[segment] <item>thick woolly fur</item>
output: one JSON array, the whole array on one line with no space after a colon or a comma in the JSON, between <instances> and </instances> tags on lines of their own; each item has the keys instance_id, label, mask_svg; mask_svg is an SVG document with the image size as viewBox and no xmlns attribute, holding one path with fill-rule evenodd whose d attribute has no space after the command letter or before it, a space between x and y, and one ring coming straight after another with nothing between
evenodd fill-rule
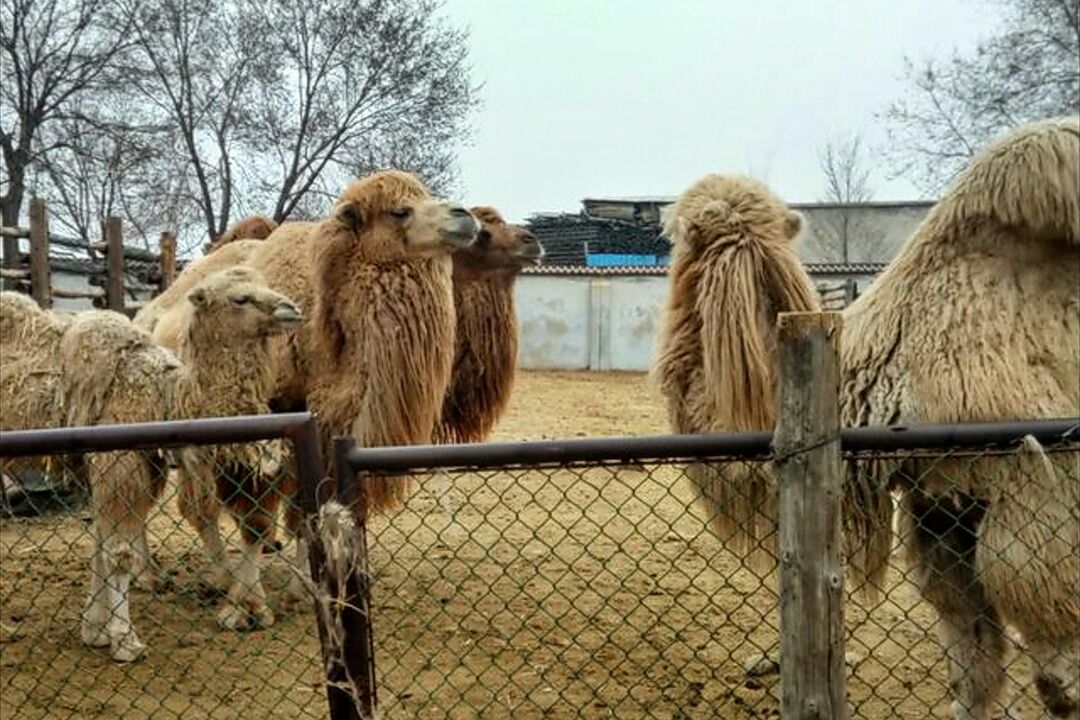
<instances>
[{"instance_id":1,"label":"thick woolly fur","mask_svg":"<svg viewBox=\"0 0 1080 720\"><path fill-rule=\"evenodd\" d=\"M0 292L0 430L14 430L58 426L62 424L64 408L60 398L60 370L57 352L60 338L68 322L68 317L44 311L27 295L10 291ZM24 472L45 468L55 469L62 458L10 458L0 460L0 470L16 476Z\"/></svg>"},{"instance_id":2,"label":"thick woolly fur","mask_svg":"<svg viewBox=\"0 0 1080 720\"><path fill-rule=\"evenodd\" d=\"M795 252L794 243L803 223L800 216L792 211L764 185L746 177L707 175L682 194L667 214L665 231L674 243L670 276L671 288L653 374L666 401L671 427L680 434L771 429L775 421L777 382L775 326L778 312L819 310L819 299ZM776 486L771 473L729 465L692 465L686 470L710 505L718 533L760 568L772 567L775 559Z\"/></svg>"},{"instance_id":3,"label":"thick woolly fur","mask_svg":"<svg viewBox=\"0 0 1080 720\"><path fill-rule=\"evenodd\" d=\"M966 422L1074 416L1080 414L1080 119L1073 117L1024 125L982 151L935 206L886 271L845 314L843 337L843 420L846 425L928 422ZM904 475L918 482L897 485L903 494L900 528L922 592L941 614L943 639L950 648L958 717L988 718L1004 679L1002 621L1018 627L1038 665L1039 687L1048 706L1075 707L1075 698L1066 700L1054 670L1057 651L1077 642L1080 614L1080 491L1074 454L1033 457L1030 449L1020 457L946 460L907 468ZM934 524L958 523L965 527L948 533L940 551ZM879 553L890 544L886 525L870 545Z\"/></svg>"},{"instance_id":4,"label":"thick woolly fur","mask_svg":"<svg viewBox=\"0 0 1080 720\"><path fill-rule=\"evenodd\" d=\"M467 211L433 200L418 179L404 172L384 172L356 181L343 192L333 216L322 222L306 239L312 272L314 307L302 341L296 344L304 355L298 365L306 377L308 407L318 416L327 436L351 434L362 447L429 443L449 384L454 352L455 325L450 254L453 245L473 241L478 227ZM403 478L373 478L366 481L359 512L378 512L397 504L408 489Z\"/></svg>"},{"instance_id":5,"label":"thick woolly fur","mask_svg":"<svg viewBox=\"0 0 1080 720\"><path fill-rule=\"evenodd\" d=\"M56 399L59 379L58 346L69 319L43 310L27 295L10 291L0 292L0 429L10 430L57 426L62 423L63 407Z\"/></svg>"},{"instance_id":6,"label":"thick woolly fur","mask_svg":"<svg viewBox=\"0 0 1080 720\"><path fill-rule=\"evenodd\" d=\"M262 240L269 236L279 225L273 220L258 214L248 216L236 222L223 233L204 247L204 254L209 254L232 242L245 239Z\"/></svg>"},{"instance_id":7,"label":"thick woolly fur","mask_svg":"<svg viewBox=\"0 0 1080 720\"><path fill-rule=\"evenodd\" d=\"M483 206L469 209L482 225L476 243L471 247L459 250L453 254L453 286L456 321L456 345L451 382L433 438L438 443L481 442L485 440L508 405L515 377L518 348L518 327L514 299L514 283L522 268L539 262L543 255L543 247L524 227L507 223L494 208Z\"/></svg>"},{"instance_id":8,"label":"thick woolly fur","mask_svg":"<svg viewBox=\"0 0 1080 720\"><path fill-rule=\"evenodd\" d=\"M272 376L268 368L268 338L293 327L300 320L299 310L289 299L268 289L259 273L249 268L234 268L208 276L188 293L183 337L176 355L152 341L151 336L119 313L92 310L75 315L60 332L51 332L49 312L36 318L24 307L22 315L31 317L39 330L14 351L29 357L40 357L39 346L52 345L57 378L53 404L64 412L49 425L97 425L266 412ZM157 452L92 453L86 457L87 475L92 491L96 538L89 595L81 634L87 645L109 646L115 660L135 660L144 650L127 613L131 575L146 570L145 519L165 487L164 459ZM204 501L222 491L218 468L231 469L225 481L245 483L244 492L258 499L264 455L248 445L181 452L181 510L193 522L212 516L216 538L216 503ZM244 554L247 567L239 569L219 618L226 627L249 627L253 615L262 624L273 622L256 574L247 569L257 562L258 549ZM242 533L249 546L254 546L260 528ZM222 564L225 558L218 540L215 559ZM3 329L14 326L5 312ZM237 516L243 529L253 521Z\"/></svg>"}]
</instances>

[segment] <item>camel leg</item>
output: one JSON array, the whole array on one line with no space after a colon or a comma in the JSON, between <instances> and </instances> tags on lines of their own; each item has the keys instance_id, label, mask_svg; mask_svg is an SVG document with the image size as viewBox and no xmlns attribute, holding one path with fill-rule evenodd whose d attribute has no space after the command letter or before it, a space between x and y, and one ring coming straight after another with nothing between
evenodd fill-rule
<instances>
[{"instance_id":1,"label":"camel leg","mask_svg":"<svg viewBox=\"0 0 1080 720\"><path fill-rule=\"evenodd\" d=\"M260 573L261 550L258 544L245 543L242 550L242 557L236 569L233 580L224 604L218 614L219 625L226 629L237 631L251 630L257 627L270 627L275 619L273 613L266 602L266 594L261 582Z\"/></svg>"},{"instance_id":2,"label":"camel leg","mask_svg":"<svg viewBox=\"0 0 1080 720\"><path fill-rule=\"evenodd\" d=\"M1005 683L1004 659L1006 650L1006 637L998 613L991 605L974 568L977 529L986 507L970 497L957 498L926 495L917 488L904 493L900 521L915 579L921 594L937 611L940 617L939 635L949 660L953 715L958 720L988 720Z\"/></svg>"},{"instance_id":3,"label":"camel leg","mask_svg":"<svg viewBox=\"0 0 1080 720\"><path fill-rule=\"evenodd\" d=\"M178 470L179 480L177 503L181 515L198 534L211 569L209 578L204 581L210 594L224 593L232 579L226 560L225 546L221 536L219 521L221 507L213 486L198 468L185 464Z\"/></svg>"},{"instance_id":4,"label":"camel leg","mask_svg":"<svg viewBox=\"0 0 1080 720\"><path fill-rule=\"evenodd\" d=\"M91 647L105 647L110 645L109 637L105 629L110 616L109 599L106 589L105 580L108 570L105 563L100 535L95 526L94 531L94 547L90 564L91 569L89 587L81 622L80 635L83 643Z\"/></svg>"},{"instance_id":5,"label":"camel leg","mask_svg":"<svg viewBox=\"0 0 1080 720\"><path fill-rule=\"evenodd\" d=\"M134 578L133 582L134 586L146 591L153 592L161 588L163 583L159 566L153 559L149 550L146 523L139 528L133 567ZM149 489L153 497L160 497L166 484L168 468L164 456L153 452L144 454L144 461L149 469L152 483Z\"/></svg>"},{"instance_id":6,"label":"camel leg","mask_svg":"<svg viewBox=\"0 0 1080 720\"><path fill-rule=\"evenodd\" d=\"M299 527L302 521L299 510L293 501L288 501L285 513L285 525L288 533L294 537L296 542L296 548L295 565L284 595L283 602L288 607L294 609L309 597L308 588L312 581L308 553L308 546Z\"/></svg>"},{"instance_id":7,"label":"camel leg","mask_svg":"<svg viewBox=\"0 0 1080 720\"><path fill-rule=\"evenodd\" d=\"M230 630L249 630L258 627L268 627L274 623L274 616L266 602L266 594L261 582L261 557L264 544L274 523L276 506L272 490L266 487L265 478L257 471L239 465L221 469L217 479L218 496L224 500L239 528L243 544L240 562L233 573L231 585L225 602L218 615L219 625Z\"/></svg>"},{"instance_id":8,"label":"camel leg","mask_svg":"<svg viewBox=\"0 0 1080 720\"><path fill-rule=\"evenodd\" d=\"M144 526L139 533L136 548L133 571L134 572L133 585L138 588L150 592L154 592L162 586L160 571L149 551L147 534Z\"/></svg>"},{"instance_id":9,"label":"camel leg","mask_svg":"<svg viewBox=\"0 0 1080 720\"><path fill-rule=\"evenodd\" d=\"M94 505L95 547L91 563L90 593L83 616L80 635L86 644L94 646L109 645L112 658L120 662L130 662L140 657L147 648L138 637L130 617L130 588L140 540L147 516L156 499L155 491L160 491L144 458L135 453L96 455L90 461Z\"/></svg>"},{"instance_id":10,"label":"camel leg","mask_svg":"<svg viewBox=\"0 0 1080 720\"><path fill-rule=\"evenodd\" d=\"M1035 687L1047 711L1055 718L1080 718L1080 657L1079 648L1073 648L1071 652L1064 650L1056 643L1038 640L1028 641L1028 650L1035 663Z\"/></svg>"}]
</instances>

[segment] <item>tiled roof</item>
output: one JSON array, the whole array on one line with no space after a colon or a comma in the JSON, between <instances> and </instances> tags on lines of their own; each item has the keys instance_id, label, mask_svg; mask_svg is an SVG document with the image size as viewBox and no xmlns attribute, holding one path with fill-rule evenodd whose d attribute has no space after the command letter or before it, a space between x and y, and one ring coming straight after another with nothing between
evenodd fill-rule
<instances>
[{"instance_id":1,"label":"tiled roof","mask_svg":"<svg viewBox=\"0 0 1080 720\"><path fill-rule=\"evenodd\" d=\"M663 276L667 274L667 266L627 266L589 267L582 265L546 265L525 268L522 274L535 275L613 276ZM885 269L887 263L809 263L804 266L810 275L874 275Z\"/></svg>"}]
</instances>

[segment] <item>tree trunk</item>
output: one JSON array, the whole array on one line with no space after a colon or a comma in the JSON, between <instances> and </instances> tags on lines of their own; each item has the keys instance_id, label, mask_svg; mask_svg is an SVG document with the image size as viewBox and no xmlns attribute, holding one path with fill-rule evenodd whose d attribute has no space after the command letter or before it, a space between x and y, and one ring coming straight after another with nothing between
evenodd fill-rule
<instances>
[{"instance_id":1,"label":"tree trunk","mask_svg":"<svg viewBox=\"0 0 1080 720\"><path fill-rule=\"evenodd\" d=\"M25 168L17 167L10 169L8 191L0 200L0 215L3 227L17 227L25 189ZM19 266L19 242L18 238L4 237L2 246L3 254L3 268L14 268ZM16 290L16 281L12 279L5 279L2 286L4 290Z\"/></svg>"}]
</instances>

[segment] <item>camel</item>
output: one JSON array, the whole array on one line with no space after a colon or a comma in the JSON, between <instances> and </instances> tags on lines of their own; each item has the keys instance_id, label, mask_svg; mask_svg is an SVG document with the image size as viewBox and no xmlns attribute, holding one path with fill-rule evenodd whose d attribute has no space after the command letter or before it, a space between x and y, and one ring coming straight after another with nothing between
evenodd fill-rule
<instances>
[{"instance_id":1,"label":"camel","mask_svg":"<svg viewBox=\"0 0 1080 720\"><path fill-rule=\"evenodd\" d=\"M956 179L881 276L844 314L842 420L847 425L984 421L1077 416L1080 412L1080 117L1072 116L1023 125L985 147ZM1047 709L1056 717L1076 716L1076 662L1066 663L1064 652L1080 643L1080 492L1075 454L1044 456L1029 441L1019 456L906 462L892 485L902 493L898 523L920 593L940 614L939 631L949 657L954 716L971 720L989 719L1004 683L1005 625L1018 629L1036 665L1035 686ZM876 547L888 543L888 528L880 528Z\"/></svg>"},{"instance_id":2,"label":"camel","mask_svg":"<svg viewBox=\"0 0 1080 720\"><path fill-rule=\"evenodd\" d=\"M55 344L56 381L50 405L62 409L62 417L44 416L33 426L113 424L265 412L271 377L265 358L270 337L294 327L301 315L291 300L267 288L258 272L249 268L234 268L211 275L188 293L189 310L186 336L176 355L154 343L151 337L118 312L92 310L74 316ZM127 662L138 658L146 650L130 622L129 593L132 576L148 569L144 522L164 489L167 467L162 452L127 451L115 453L91 453L85 457L87 481L91 488L95 541L90 589L81 627L82 640L90 646L108 646L114 659ZM205 506L204 498L220 493L255 498L266 492L263 451L258 446L247 445L180 450L181 509L190 520ZM273 621L258 581L259 551L252 549L265 525L258 514L247 518L236 512L246 549L218 618L222 625L239 629ZM22 349L30 359L43 339L26 334ZM203 539L223 565L225 553L205 534Z\"/></svg>"},{"instance_id":3,"label":"camel","mask_svg":"<svg viewBox=\"0 0 1080 720\"><path fill-rule=\"evenodd\" d=\"M795 253L794 242L803 225L802 216L791 210L764 185L750 178L708 175L689 188L666 213L665 232L673 241L669 298L652 375L666 401L670 424L677 433L768 430L775 424L777 381L775 324L778 313L788 311L814 311L820 309L818 295ZM776 489L771 474L726 466L691 464L686 471L710 507L714 527L723 540L745 554L758 569L770 570L776 559Z\"/></svg>"},{"instance_id":4,"label":"camel","mask_svg":"<svg viewBox=\"0 0 1080 720\"><path fill-rule=\"evenodd\" d=\"M1080 119L1073 117L1023 126L983 150L960 175L871 288L843 313L841 418L845 425L981 421L1078 415L1080 403ZM844 503L845 546L859 588L871 596L879 588L892 546L890 489L901 492L899 523L921 595L939 612L942 641L948 649L954 715L960 720L988 720L1004 683L1005 624L1019 629L1037 666L1035 685L1047 709L1058 718L1076 714L1075 679L1067 678L1066 650L1077 647L1080 622L1080 492L1074 462L1052 461L1030 439L1017 456L909 461L898 467L884 463L858 464L846 481ZM737 334L773 325L778 274L791 275L791 260L777 257L753 271L718 273L716 256L758 245L745 239L748 228L783 226L785 213L773 202L769 222L744 199L744 179L710 178L691 189L675 206L668 231L675 240L671 301L656 371L675 429L693 432L726 429L770 425L775 408L775 378L760 372L756 381L745 371L750 358L759 369L775 359L775 344ZM760 505L767 530L775 525L775 498L772 486L739 481L756 504L743 508L735 487L702 487L721 515L742 519ZM729 529L744 546L762 535L759 522Z\"/></svg>"},{"instance_id":5,"label":"camel","mask_svg":"<svg viewBox=\"0 0 1080 720\"><path fill-rule=\"evenodd\" d=\"M513 291L515 281L522 267L538 265L545 251L528 229L507 223L493 207L479 206L469 209L482 224L475 245L457 251L452 255L454 303L457 325L452 379L434 435L435 442L442 443L481 442L485 440L508 405L513 384L517 358L518 330Z\"/></svg>"},{"instance_id":6,"label":"camel","mask_svg":"<svg viewBox=\"0 0 1080 720\"><path fill-rule=\"evenodd\" d=\"M265 240L234 250L250 241L239 241L189 265L176 282L189 273L203 274L238 261L226 255L232 251L244 258L240 262L260 270L272 287L297 300L306 318L298 329L273 343L271 353L275 379L271 405L272 410L311 409L321 421L325 457L330 458L332 437L351 434L363 447L429 443L449 384L454 350L455 320L453 306L451 253L473 243L479 226L466 208L433 198L415 175L399 171L384 171L356 180L342 192L331 215L321 221L283 224ZM354 508L362 515L384 511L399 503L407 491L407 479L379 477L365 480L366 492ZM156 306L150 305L154 338L168 346L175 341L174 308ZM294 504L287 504L286 529L295 536L299 523ZM295 492L295 478L285 476L277 490L287 499ZM306 558L304 542L297 540L297 559ZM294 598L301 592L295 583L287 593Z\"/></svg>"},{"instance_id":7,"label":"camel","mask_svg":"<svg viewBox=\"0 0 1080 720\"><path fill-rule=\"evenodd\" d=\"M651 376L666 403L670 425L676 433L732 432L770 430L775 425L778 382L776 318L780 312L820 311L820 299L796 254L795 243L803 227L802 216L785 205L767 186L749 177L712 175L703 177L686 190L664 214L665 234L673 240L669 295ZM692 463L684 469L708 508L712 527L725 546L742 555L747 565L763 576L774 572L778 551L776 481L770 469L733 463L715 464ZM762 675L777 667L775 646L746 664L749 673Z\"/></svg>"},{"instance_id":8,"label":"camel","mask_svg":"<svg viewBox=\"0 0 1080 720\"><path fill-rule=\"evenodd\" d=\"M245 217L232 225L223 233L204 246L204 255L208 255L213 252L230 243L244 239L261 240L266 238L278 227L278 223L271 219L261 215L256 214Z\"/></svg>"}]
</instances>

